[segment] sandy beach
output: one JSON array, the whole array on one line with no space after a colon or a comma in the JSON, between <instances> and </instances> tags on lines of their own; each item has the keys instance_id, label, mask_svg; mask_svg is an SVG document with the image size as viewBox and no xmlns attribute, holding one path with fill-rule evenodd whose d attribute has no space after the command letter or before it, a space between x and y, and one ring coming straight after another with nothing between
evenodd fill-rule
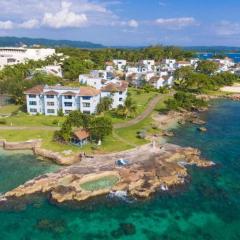
<instances>
[{"instance_id":1,"label":"sandy beach","mask_svg":"<svg viewBox=\"0 0 240 240\"><path fill-rule=\"evenodd\" d=\"M220 90L224 92L235 93L240 93L240 84L235 84L232 86L226 86L220 89Z\"/></svg>"}]
</instances>

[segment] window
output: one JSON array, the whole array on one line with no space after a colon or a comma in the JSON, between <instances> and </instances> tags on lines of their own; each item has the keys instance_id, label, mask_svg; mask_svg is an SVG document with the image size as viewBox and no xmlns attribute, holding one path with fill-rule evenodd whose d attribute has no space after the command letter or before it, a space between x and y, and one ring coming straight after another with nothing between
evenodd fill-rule
<instances>
[{"instance_id":1,"label":"window","mask_svg":"<svg viewBox=\"0 0 240 240\"><path fill-rule=\"evenodd\" d=\"M30 112L33 113L37 113L37 109L33 108L30 108Z\"/></svg>"},{"instance_id":2,"label":"window","mask_svg":"<svg viewBox=\"0 0 240 240\"><path fill-rule=\"evenodd\" d=\"M29 105L33 105L31 106L37 105L37 102L35 101L29 101Z\"/></svg>"},{"instance_id":3,"label":"window","mask_svg":"<svg viewBox=\"0 0 240 240\"><path fill-rule=\"evenodd\" d=\"M64 105L66 107L72 107L72 103L70 102L65 102Z\"/></svg>"},{"instance_id":4,"label":"window","mask_svg":"<svg viewBox=\"0 0 240 240\"><path fill-rule=\"evenodd\" d=\"M54 102L47 102L47 106L54 106L55 105Z\"/></svg>"},{"instance_id":5,"label":"window","mask_svg":"<svg viewBox=\"0 0 240 240\"><path fill-rule=\"evenodd\" d=\"M90 107L90 103L87 103L83 102L83 107Z\"/></svg>"},{"instance_id":6,"label":"window","mask_svg":"<svg viewBox=\"0 0 240 240\"><path fill-rule=\"evenodd\" d=\"M48 108L47 113L52 114L56 113L55 112L55 110L53 109L49 109Z\"/></svg>"},{"instance_id":7,"label":"window","mask_svg":"<svg viewBox=\"0 0 240 240\"><path fill-rule=\"evenodd\" d=\"M47 95L48 100L49 99L53 99L54 97L54 95Z\"/></svg>"},{"instance_id":8,"label":"window","mask_svg":"<svg viewBox=\"0 0 240 240\"><path fill-rule=\"evenodd\" d=\"M72 96L70 95L66 95L68 96L64 96L64 99L72 99Z\"/></svg>"},{"instance_id":9,"label":"window","mask_svg":"<svg viewBox=\"0 0 240 240\"><path fill-rule=\"evenodd\" d=\"M84 100L90 100L92 98L89 96L85 96L81 98Z\"/></svg>"},{"instance_id":10,"label":"window","mask_svg":"<svg viewBox=\"0 0 240 240\"><path fill-rule=\"evenodd\" d=\"M122 102L123 100L123 98L119 98L119 101Z\"/></svg>"},{"instance_id":11,"label":"window","mask_svg":"<svg viewBox=\"0 0 240 240\"><path fill-rule=\"evenodd\" d=\"M31 94L30 93L29 98L36 98L36 95Z\"/></svg>"},{"instance_id":12,"label":"window","mask_svg":"<svg viewBox=\"0 0 240 240\"><path fill-rule=\"evenodd\" d=\"M90 114L90 111L83 111L84 114Z\"/></svg>"},{"instance_id":13,"label":"window","mask_svg":"<svg viewBox=\"0 0 240 240\"><path fill-rule=\"evenodd\" d=\"M73 111L69 110L65 110L65 114L68 114Z\"/></svg>"},{"instance_id":14,"label":"window","mask_svg":"<svg viewBox=\"0 0 240 240\"><path fill-rule=\"evenodd\" d=\"M119 95L122 95L122 91L121 92L120 90Z\"/></svg>"}]
</instances>

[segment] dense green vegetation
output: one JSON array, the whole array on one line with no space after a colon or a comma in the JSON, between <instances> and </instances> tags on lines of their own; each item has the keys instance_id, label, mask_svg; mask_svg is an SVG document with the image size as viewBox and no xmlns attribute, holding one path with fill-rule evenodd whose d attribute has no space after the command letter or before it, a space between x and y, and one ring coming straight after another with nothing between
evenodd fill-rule
<instances>
[{"instance_id":1,"label":"dense green vegetation","mask_svg":"<svg viewBox=\"0 0 240 240\"><path fill-rule=\"evenodd\" d=\"M203 100L197 98L195 94L202 94L207 93L210 91L217 91L222 87L226 85L231 85L236 82L240 80L238 76L229 72L216 73L218 66L216 63L207 61L201 61L196 69L189 67L183 67L175 71L174 75L175 79L175 83L174 88L177 92L174 96L174 98L166 102L169 109L177 110L178 109L184 109L189 110L197 108L206 105Z\"/></svg>"},{"instance_id":2,"label":"dense green vegetation","mask_svg":"<svg viewBox=\"0 0 240 240\"><path fill-rule=\"evenodd\" d=\"M31 76L31 71L37 68L50 64L52 64L55 59L54 58L50 58L45 61L30 61L25 64L20 64L12 66L6 66L0 73L0 94L5 93L11 95L12 99L16 104L20 104L24 103L24 94L23 92L27 89L40 84L47 84L52 85L61 82L61 78L57 77L53 75L49 75L42 73L38 72L32 75Z\"/></svg>"},{"instance_id":3,"label":"dense green vegetation","mask_svg":"<svg viewBox=\"0 0 240 240\"><path fill-rule=\"evenodd\" d=\"M4 47L13 46L18 46L23 44L30 45L38 45L46 47L60 47L58 46L67 47L65 46L80 48L103 48L104 46L100 44L93 43L85 41L81 41L61 40L57 40L38 38L30 38L22 37L24 38L14 37L0 37L0 46Z\"/></svg>"},{"instance_id":4,"label":"dense green vegetation","mask_svg":"<svg viewBox=\"0 0 240 240\"><path fill-rule=\"evenodd\" d=\"M74 127L81 128L82 128L89 132L91 141L96 142L100 140L102 140L107 136L111 134L113 128L111 119L105 117L89 115L84 114L79 111L72 111L66 119L62 126L60 130L55 132L54 140L67 143L72 139L73 129Z\"/></svg>"}]
</instances>

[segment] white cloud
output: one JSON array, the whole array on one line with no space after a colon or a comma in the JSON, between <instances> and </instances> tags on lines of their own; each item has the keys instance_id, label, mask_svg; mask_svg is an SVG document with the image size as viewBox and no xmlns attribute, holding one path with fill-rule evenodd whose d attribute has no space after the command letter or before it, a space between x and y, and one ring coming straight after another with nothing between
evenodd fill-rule
<instances>
[{"instance_id":1,"label":"white cloud","mask_svg":"<svg viewBox=\"0 0 240 240\"><path fill-rule=\"evenodd\" d=\"M14 25L12 21L0 21L0 29L6 30L11 29L15 26Z\"/></svg>"},{"instance_id":2,"label":"white cloud","mask_svg":"<svg viewBox=\"0 0 240 240\"><path fill-rule=\"evenodd\" d=\"M139 25L138 21L137 21L133 19L128 21L128 26L130 27L137 28Z\"/></svg>"},{"instance_id":3,"label":"white cloud","mask_svg":"<svg viewBox=\"0 0 240 240\"><path fill-rule=\"evenodd\" d=\"M225 21L221 21L218 25L217 23L215 27L214 25L215 32L219 35L226 36L236 35L240 34L240 23L236 22Z\"/></svg>"},{"instance_id":4,"label":"white cloud","mask_svg":"<svg viewBox=\"0 0 240 240\"><path fill-rule=\"evenodd\" d=\"M26 21L25 21L18 25L19 28L32 29L40 26L38 25L40 24L38 20L36 19L31 19Z\"/></svg>"},{"instance_id":5,"label":"white cloud","mask_svg":"<svg viewBox=\"0 0 240 240\"><path fill-rule=\"evenodd\" d=\"M55 13L45 13L44 17L43 18L42 24L53 28L57 28L74 27L80 27L85 26L88 21L86 14L78 14L70 10L71 4L72 3L63 1L62 3L61 10L58 12L54 14Z\"/></svg>"},{"instance_id":6,"label":"white cloud","mask_svg":"<svg viewBox=\"0 0 240 240\"><path fill-rule=\"evenodd\" d=\"M180 18L160 18L155 20L155 24L166 28L173 29L180 29L185 27L192 26L197 24L195 19L192 17L184 17Z\"/></svg>"},{"instance_id":7,"label":"white cloud","mask_svg":"<svg viewBox=\"0 0 240 240\"><path fill-rule=\"evenodd\" d=\"M139 22L133 19L122 19L110 9L112 5L120 4L123 2L116 0L106 0L102 1L98 0L42 0L24 0L24 5L22 0L9 0L7 1L0 1L1 14L0 18L12 20L13 21L0 22L0 27L7 29L21 28L28 29L32 29L41 27L45 27L57 29L64 28L79 28L87 26L111 26L137 28L139 26Z\"/></svg>"}]
</instances>

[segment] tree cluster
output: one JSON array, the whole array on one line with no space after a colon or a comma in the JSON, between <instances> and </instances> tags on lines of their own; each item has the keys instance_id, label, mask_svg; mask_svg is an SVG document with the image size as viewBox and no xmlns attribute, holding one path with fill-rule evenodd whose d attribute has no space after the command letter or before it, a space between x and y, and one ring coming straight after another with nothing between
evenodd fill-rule
<instances>
[{"instance_id":1,"label":"tree cluster","mask_svg":"<svg viewBox=\"0 0 240 240\"><path fill-rule=\"evenodd\" d=\"M107 136L111 134L113 128L111 119L110 119L106 117L102 117L84 114L79 111L74 111L69 114L69 115L63 124L60 130L55 132L54 136L54 140L66 143L70 142L71 139L73 135L73 129L76 128L82 128L89 132L91 141L96 142L100 140L102 140Z\"/></svg>"}]
</instances>

